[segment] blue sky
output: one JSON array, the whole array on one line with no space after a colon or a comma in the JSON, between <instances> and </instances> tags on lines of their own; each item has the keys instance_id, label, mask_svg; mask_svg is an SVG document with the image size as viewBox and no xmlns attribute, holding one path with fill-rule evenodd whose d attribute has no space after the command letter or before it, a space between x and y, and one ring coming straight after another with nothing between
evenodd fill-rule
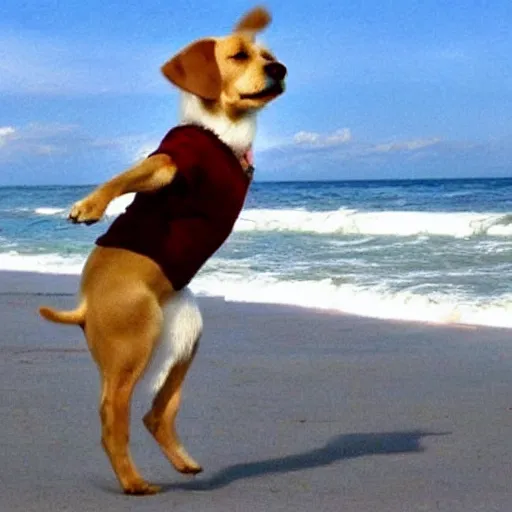
<instances>
[{"instance_id":1,"label":"blue sky","mask_svg":"<svg viewBox=\"0 0 512 512\"><path fill-rule=\"evenodd\" d=\"M427 178L512 176L512 4L508 1L436 1L394 0L340 2L323 0L308 3L278 0L266 3L275 20L261 38L288 67L287 92L261 115L256 146L257 180ZM185 44L202 36L227 34L240 15L255 4L244 1L228 0L214 3L203 0L164 1L72 0L3 0L0 9L0 185L75 184L97 183L126 168L155 146L177 119L178 94L161 75L158 67Z\"/></svg>"}]
</instances>

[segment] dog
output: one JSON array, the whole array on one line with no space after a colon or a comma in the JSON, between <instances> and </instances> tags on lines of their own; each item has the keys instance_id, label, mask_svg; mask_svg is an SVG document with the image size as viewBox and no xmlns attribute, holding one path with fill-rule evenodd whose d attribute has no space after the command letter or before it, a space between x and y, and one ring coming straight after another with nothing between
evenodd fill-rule
<instances>
[{"instance_id":1,"label":"dog","mask_svg":"<svg viewBox=\"0 0 512 512\"><path fill-rule=\"evenodd\" d=\"M179 409L182 384L194 358L202 331L202 317L193 295L187 286L194 275L229 235L243 204L252 176L252 145L256 129L256 115L265 106L283 93L286 68L270 51L255 42L255 36L270 23L270 13L258 6L241 18L231 35L201 39L187 46L162 66L162 73L183 92L181 122L167 134L157 150L142 162L100 186L72 206L69 217L72 222L91 224L100 219L113 199L126 193L136 192L134 201L96 242L82 272L79 304L74 311L59 311L43 306L38 310L44 318L53 322L78 325L82 328L91 354L98 367L101 381L100 414L103 446L122 489L128 494L146 495L158 492L159 488L143 479L134 464L129 450L129 425L131 398L136 384L144 373L155 374L156 394L143 422L173 466L182 473L195 474L203 469L185 450L176 432L175 421Z\"/></svg>"}]
</instances>

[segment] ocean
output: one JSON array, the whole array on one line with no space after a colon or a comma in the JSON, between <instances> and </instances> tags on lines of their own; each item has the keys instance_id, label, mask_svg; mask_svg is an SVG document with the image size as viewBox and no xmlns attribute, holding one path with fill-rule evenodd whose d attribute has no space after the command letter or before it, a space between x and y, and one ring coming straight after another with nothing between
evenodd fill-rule
<instances>
[{"instance_id":1,"label":"ocean","mask_svg":"<svg viewBox=\"0 0 512 512\"><path fill-rule=\"evenodd\" d=\"M473 179L465 180L367 181L254 183L233 233L225 244L208 262L192 282L191 287L196 294L223 297L227 300L298 305L380 318L512 327L512 179ZM53 186L49 187L0 187L0 270L23 271L78 275L95 240L132 199L125 195L111 204L104 220L92 226L69 224L66 219L70 206L91 191L92 187Z\"/></svg>"}]
</instances>

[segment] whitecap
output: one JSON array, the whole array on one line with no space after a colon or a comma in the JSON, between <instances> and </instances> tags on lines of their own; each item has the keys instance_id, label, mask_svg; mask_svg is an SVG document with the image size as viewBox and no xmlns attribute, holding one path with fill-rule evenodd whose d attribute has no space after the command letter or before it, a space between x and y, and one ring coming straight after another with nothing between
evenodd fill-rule
<instances>
[{"instance_id":1,"label":"whitecap","mask_svg":"<svg viewBox=\"0 0 512 512\"><path fill-rule=\"evenodd\" d=\"M66 208L46 207L39 207L34 210L34 212L38 215L51 216L58 215L62 214L66 212Z\"/></svg>"},{"instance_id":2,"label":"whitecap","mask_svg":"<svg viewBox=\"0 0 512 512\"><path fill-rule=\"evenodd\" d=\"M20 253L16 251L11 251L0 253L0 270L32 272L54 274L77 275L81 273L86 257L81 255L71 256L66 256L56 253L32 254Z\"/></svg>"},{"instance_id":3,"label":"whitecap","mask_svg":"<svg viewBox=\"0 0 512 512\"><path fill-rule=\"evenodd\" d=\"M301 209L250 209L244 210L235 225L235 231L240 232L287 232L317 234L409 237L414 236L444 236L458 238L487 235L496 236L512 236L512 216L498 213L457 212L386 211L368 212L341 208L333 211L309 211Z\"/></svg>"},{"instance_id":4,"label":"whitecap","mask_svg":"<svg viewBox=\"0 0 512 512\"><path fill-rule=\"evenodd\" d=\"M227 301L292 305L323 310L331 310L366 317L448 324L484 325L502 327L512 327L512 294L487 299L477 298L472 299L455 293L440 293L429 287L418 287L400 291L392 291L385 285L364 286L352 283L340 282L334 283L332 279L314 280L281 280L269 274L237 275L232 273L216 272L200 274L191 284L193 291L202 295L223 297Z\"/></svg>"}]
</instances>

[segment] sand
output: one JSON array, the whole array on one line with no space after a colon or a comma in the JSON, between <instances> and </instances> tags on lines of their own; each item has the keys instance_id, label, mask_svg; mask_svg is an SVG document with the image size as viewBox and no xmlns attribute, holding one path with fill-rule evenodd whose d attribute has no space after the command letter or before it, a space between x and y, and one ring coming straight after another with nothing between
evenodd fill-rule
<instances>
[{"instance_id":1,"label":"sand","mask_svg":"<svg viewBox=\"0 0 512 512\"><path fill-rule=\"evenodd\" d=\"M79 328L44 323L34 312L41 303L71 307L78 278L17 273L0 273L0 395L1 419L0 511L223 511L284 511L403 512L416 511L512 511L512 338L510 330L453 327L375 320L282 306L227 303L219 299L201 299L206 329L196 361L187 379L178 428L189 451L206 469L200 476L191 479L174 472L140 422L150 400L142 388L136 393L132 422L132 450L139 469L148 480L163 485L163 492L155 497L137 498L122 495L99 443L98 378Z\"/></svg>"}]
</instances>

